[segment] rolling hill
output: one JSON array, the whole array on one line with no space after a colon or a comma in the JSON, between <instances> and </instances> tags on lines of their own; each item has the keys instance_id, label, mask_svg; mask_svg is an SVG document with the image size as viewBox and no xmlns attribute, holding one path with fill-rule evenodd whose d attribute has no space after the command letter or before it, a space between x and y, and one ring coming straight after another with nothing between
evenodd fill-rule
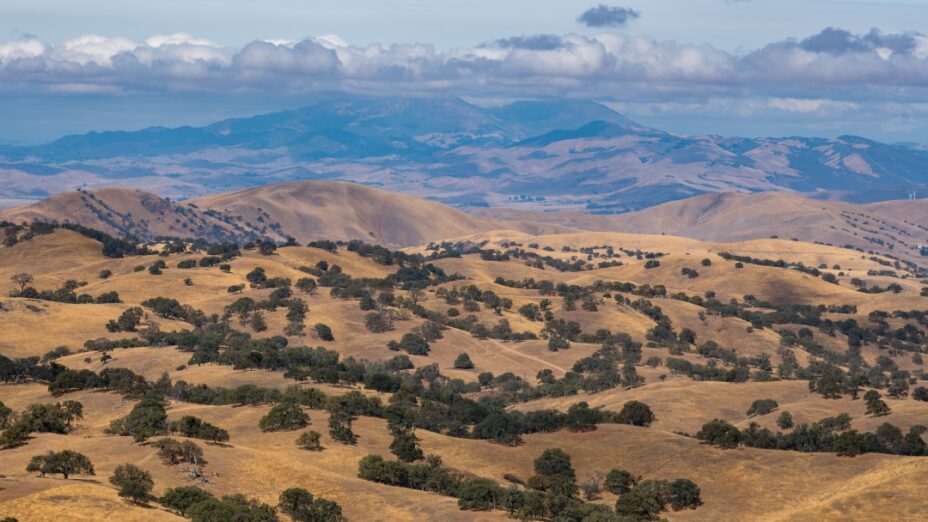
<instances>
[{"instance_id":1,"label":"rolling hill","mask_svg":"<svg viewBox=\"0 0 928 522\"><path fill-rule=\"evenodd\" d=\"M683 510L666 506L659 516L671 520L912 520L920 518L928 456L870 452L850 458L820 447L802 450L757 447L746 438L737 448L725 449L694 437L706 422L720 418L746 433L761 428L800 435L813 424L846 412L851 418L832 435L878 431L892 445L890 423L904 432L924 422L928 404L911 394L888 396L889 377L907 372L915 388L923 385L924 318L892 312L925 309L920 283L909 274L867 275L883 265L850 249L783 239L763 239L722 243L665 235L610 232L535 233L492 229L447 240L483 249L432 258L423 291L392 277L422 264L408 258L404 267L366 252L284 245L268 256L252 248L230 255L226 268L198 264L205 251L190 243L184 252L105 258L96 239L62 228L0 249L0 372L18 371L44 356L79 374L137 375L165 394L166 423L191 415L228 431L228 441L213 442L166 431L141 442L105 431L139 404L140 394L113 387L52 392L45 377L0 382L0 402L19 414L35 404L80 401L83 413L66 433L35 432L20 445L0 450L0 513L24 520L98 520L100 515L137 520L183 520L151 499L147 508L119 497L107 480L118 464L133 463L152 473L155 496L175 487L198 485L217 497L239 493L276 506L281 491L296 486L338 503L348 520L507 520L507 508L462 510L454 496L371 481L359 477L359 462L372 453L393 462L395 408L405 409L419 448L468 481L477 476L530 495L536 457L555 447L569 455L578 483L599 483L610 469L624 469L644 480L689 479L699 486L700 503ZM645 403L657 417L647 427L609 421L588 426L527 428L516 444L498 439L487 418L536 412L549 419L584 402L617 413L630 401ZM307 195L282 185L227 201L249 198L262 208L311 204L324 210L341 200L370 205L382 192L349 184L306 185ZM825 358L845 373L857 365L870 381L859 391L879 390L892 410L876 416L847 390L830 399L808 387ZM97 476L64 478L25 471L32 456L65 449L81 452L93 462ZM72 302L16 296L19 286L10 276L29 271L35 289L54 289L74 281L81 294L99 296L115 292L121 302ZM290 430L263 430L258 425L285 393L304 392L308 426ZM209 482L190 479L189 467L164 460L156 444L167 437L201 447ZM338 404L357 405L361 397L392 410L369 406L348 421L356 442L340 443L328 429ZM775 255L806 267L826 265L835 282L794 268L737 262L720 257L721 250L757 258ZM110 331L106 323L137 307L143 311L136 331ZM425 352L390 344L432 330L439 325ZM577 327L566 347L550 347L559 320ZM306 430L319 431L322 451L301 450L294 441ZM147 300L160 296L186 304L181 316L156 308ZM881 287L898 284L899 292L862 293L849 282L855 277ZM614 508L618 495L601 491L576 502ZM296 301L303 304L305 331L289 329ZM775 411L759 415L748 412L756 400L776 400ZM385 375L404 388L380 387L366 372ZM391 317L386 330L370 327L370 314ZM251 285L259 268L279 286ZM779 428L777 418L790 411L796 427ZM330 326L331 339L314 334L316 323ZM441 253L424 245L404 252L431 255ZM550 318L532 317L532 306L550 311ZM311 277L319 283L313 290L294 282ZM470 227L452 228L436 219L436 228L456 233ZM437 205L416 218L447 212ZM606 333L629 336L614 346ZM334 373L316 371L337 360ZM392 370L399 354L409 363ZM630 366L640 381L628 382ZM160 272L144 269L163 261ZM464 353L471 365L457 363Z\"/></svg>"},{"instance_id":2,"label":"rolling hill","mask_svg":"<svg viewBox=\"0 0 928 522\"><path fill-rule=\"evenodd\" d=\"M444 205L413 196L388 192L356 184L336 181L302 181L275 184L180 202L138 190L109 188L95 191L78 190L57 194L35 204L0 211L0 219L16 223L37 221L78 224L117 236L129 235L147 241L162 237L196 238L214 242L243 242L266 238L282 241L291 236L303 243L316 239L347 240L357 239L395 247L404 247L496 229L509 228L531 233L545 233L570 230L566 227L527 220L497 220L478 217Z\"/></svg>"},{"instance_id":3,"label":"rolling hill","mask_svg":"<svg viewBox=\"0 0 928 522\"><path fill-rule=\"evenodd\" d=\"M673 235L720 242L730 242L774 237L852 247L867 252L873 251L923 265L928 244L928 204L924 200L883 202L861 205L837 201L821 201L783 192L764 192L755 194L733 193L707 194L671 202L634 212L612 215L597 215L574 212L522 212L510 209L474 209L475 214L496 219L525 220L557 224L587 231L614 231Z\"/></svg>"}]
</instances>

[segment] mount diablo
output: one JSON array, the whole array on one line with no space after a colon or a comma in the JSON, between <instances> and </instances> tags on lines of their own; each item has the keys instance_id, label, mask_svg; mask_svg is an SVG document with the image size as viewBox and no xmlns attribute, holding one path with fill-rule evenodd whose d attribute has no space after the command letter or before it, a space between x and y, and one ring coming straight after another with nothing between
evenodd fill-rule
<instances>
[{"instance_id":1,"label":"mount diablo","mask_svg":"<svg viewBox=\"0 0 928 522\"><path fill-rule=\"evenodd\" d=\"M151 128L133 132L98 132L66 137L42 146L0 148L4 181L0 186L0 203L24 203L75 187L127 186L179 199L278 182L305 179L348 180L425 197L456 206L508 206L517 208L624 212L705 193L782 191L853 202L866 202L906 198L911 191L928 186L928 152L915 147L883 144L852 135L835 138L730 138L715 136L681 136L642 126L595 102L554 100L518 102L501 107L483 108L458 99L338 98L296 110L223 121L205 127Z\"/></svg>"}]
</instances>

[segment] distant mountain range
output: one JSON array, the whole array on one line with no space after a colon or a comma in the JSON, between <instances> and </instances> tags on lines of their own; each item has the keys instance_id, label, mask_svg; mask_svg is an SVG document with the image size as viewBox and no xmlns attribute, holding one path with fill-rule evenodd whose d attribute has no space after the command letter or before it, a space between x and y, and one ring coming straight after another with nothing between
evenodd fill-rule
<instances>
[{"instance_id":1,"label":"distant mountain range","mask_svg":"<svg viewBox=\"0 0 928 522\"><path fill-rule=\"evenodd\" d=\"M480 107L458 99L344 98L324 101L302 109L219 122L205 127L151 128L133 132L96 132L63 138L41 146L0 148L0 206L22 203L72 188L133 187L176 198L185 198L285 181L308 179L347 180L421 196L455 206L510 207L531 210L579 210L598 213L624 212L705 193L784 191L825 199L864 202L906 198L910 192L928 188L928 152L919 146L883 144L852 135L835 138L731 138L715 136L680 136L643 126L595 102L555 100L520 102L500 107Z\"/></svg>"}]
</instances>

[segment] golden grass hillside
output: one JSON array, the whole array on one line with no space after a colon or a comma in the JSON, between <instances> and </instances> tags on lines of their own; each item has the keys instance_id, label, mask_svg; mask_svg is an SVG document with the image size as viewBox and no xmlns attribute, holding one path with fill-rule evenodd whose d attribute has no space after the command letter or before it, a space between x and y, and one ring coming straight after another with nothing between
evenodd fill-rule
<instances>
[{"instance_id":1,"label":"golden grass hillside","mask_svg":"<svg viewBox=\"0 0 928 522\"><path fill-rule=\"evenodd\" d=\"M840 433L871 433L890 423L905 432L924 423L928 402L914 397L925 382L922 357L928 347L921 280L905 269L880 274L888 259L833 246L770 238L724 243L673 236L606 232L483 230L451 219L443 246L419 232L357 217L362 229L340 228L347 238L378 224L370 243L425 243L402 251L371 248L280 246L271 251L243 247L220 262L203 263L208 247L187 243L182 252L106 258L98 241L63 228L0 248L0 368L0 402L19 414L35 403L80 400L85 411L69 434L33 432L25 443L0 451L0 514L24 520L76 519L182 520L152 500L146 509L119 497L107 479L118 464L133 463L153 474L155 497L169 488L191 484L181 466L164 464L153 443L167 434L156 434L143 443L104 432L112 421L128 415L141 398L122 389L72 388L54 396L42 371L130 371L144 380L147 392L165 395L168 422L190 414L228 431L226 444L191 439L203 449L212 484L203 486L217 496L241 493L273 505L282 490L296 485L339 504L348 520L506 520L506 509L460 510L454 497L360 479L358 461L372 453L394 460L387 410L373 408L350 421L358 443L342 445L329 431L329 419L340 414L338 398L361 396L403 409L424 453L441 456L444 466L469 478L483 477L525 493L535 457L551 447L566 451L581 483L620 467L646 479L690 479L700 486L701 506L658 514L669 520L919 520L928 457L871 451L849 458L821 448L811 451L749 447L722 449L694 438L706 422L719 418L744 431L753 423L788 436L795 428L779 428L778 417L787 410L798 427L847 412L852 421ZM646 404L656 417L648 428L624 424L611 417L573 431L566 423L549 432L520 432L515 442L478 429L489 417L550 410L566 413L582 401L606 412L620 412L631 400ZM259 421L278 403L273 394L311 388L330 397L322 404L303 404L311 425L296 431L261 431ZM24 471L32 456L67 448L83 453L95 464L96 476L66 479ZM210 390L266 389L267 400L196 400L179 392L179 381ZM91 299L115 291L120 303L81 303L41 296L38 291L56 289L70 281ZM834 399L815 390L826 367L842 377ZM321 432L322 452L300 450L294 439L306 429ZM142 311L135 329L111 331L106 324L139 307ZM296 202L271 190L263 192L260 208L287 208ZM21 285L10 278L27 271L39 297L18 297ZM723 259L722 252L790 263L784 267ZM863 395L877 390L891 411L874 415ZM764 415L747 414L755 400L776 400L776 409ZM602 491L586 502L613 507L618 497ZM339 195L362 207L369 189L344 185L362 193ZM160 296L179 305L167 311L146 301ZM320 346L323 361L297 358ZM31 361L62 345L71 352ZM851 399L851 377L867 377L857 384L859 398ZM315 325L327 325L333 338L325 338ZM320 213L340 199L321 200ZM860 292L854 278L878 293Z\"/></svg>"}]
</instances>

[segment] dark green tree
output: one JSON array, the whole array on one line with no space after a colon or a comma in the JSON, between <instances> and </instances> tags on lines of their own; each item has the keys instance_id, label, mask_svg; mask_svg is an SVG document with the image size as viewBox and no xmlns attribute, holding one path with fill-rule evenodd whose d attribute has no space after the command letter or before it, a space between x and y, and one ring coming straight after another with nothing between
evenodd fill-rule
<instances>
[{"instance_id":1,"label":"dark green tree","mask_svg":"<svg viewBox=\"0 0 928 522\"><path fill-rule=\"evenodd\" d=\"M109 480L110 483L118 487L120 496L131 500L137 503L146 503L154 484L151 474L147 471L139 467L132 464L126 464L117 466Z\"/></svg>"}]
</instances>

